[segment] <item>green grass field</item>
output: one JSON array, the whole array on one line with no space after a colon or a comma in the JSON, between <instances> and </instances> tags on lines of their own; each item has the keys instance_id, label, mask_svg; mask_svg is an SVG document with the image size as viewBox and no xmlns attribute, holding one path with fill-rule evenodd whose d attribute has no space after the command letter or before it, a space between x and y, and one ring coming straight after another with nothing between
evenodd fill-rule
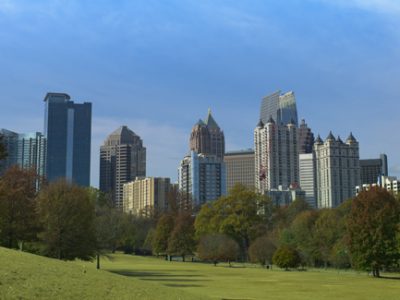
<instances>
[{"instance_id":1,"label":"green grass field","mask_svg":"<svg viewBox=\"0 0 400 300\"><path fill-rule=\"evenodd\" d=\"M226 265L215 266L206 264L196 263L168 262L157 258L138 257L119 254L113 255L111 260L102 259L102 271L96 271L94 263L76 262L63 262L0 248L0 299L35 299L39 298L58 299L161 299L165 300L174 299L283 299L287 300L306 299L378 299L393 300L400 299L400 277L396 279L374 279L364 274L357 274L353 272L315 270L302 272L296 271L286 272L278 269L270 270L237 264L231 268Z\"/></svg>"}]
</instances>

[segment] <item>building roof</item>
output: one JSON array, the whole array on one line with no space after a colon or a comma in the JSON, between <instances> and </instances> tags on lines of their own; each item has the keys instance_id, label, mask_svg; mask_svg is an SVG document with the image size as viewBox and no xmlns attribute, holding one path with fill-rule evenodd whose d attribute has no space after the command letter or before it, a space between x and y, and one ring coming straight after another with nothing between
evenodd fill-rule
<instances>
[{"instance_id":1,"label":"building roof","mask_svg":"<svg viewBox=\"0 0 400 300\"><path fill-rule=\"evenodd\" d=\"M210 128L218 128L218 129L220 128L213 117L211 113L211 109L209 109L208 112L208 114L205 120L205 124Z\"/></svg>"},{"instance_id":2,"label":"building roof","mask_svg":"<svg viewBox=\"0 0 400 300\"><path fill-rule=\"evenodd\" d=\"M249 148L249 149L236 150L232 151L227 151L224 156L231 156L238 155L253 154L255 153L253 149Z\"/></svg>"},{"instance_id":3,"label":"building roof","mask_svg":"<svg viewBox=\"0 0 400 300\"><path fill-rule=\"evenodd\" d=\"M332 135L332 131L331 130L328 136L327 135L326 141L333 140L331 141L336 141L336 140L333 134Z\"/></svg>"},{"instance_id":4,"label":"building roof","mask_svg":"<svg viewBox=\"0 0 400 300\"><path fill-rule=\"evenodd\" d=\"M353 135L351 131L350 134L346 141L347 142L357 142L357 141Z\"/></svg>"},{"instance_id":5,"label":"building roof","mask_svg":"<svg viewBox=\"0 0 400 300\"><path fill-rule=\"evenodd\" d=\"M127 127L128 126L122 125L124 126L121 126L113 132L108 136L107 141L118 141L119 144L125 144L134 143L135 141L138 137L134 132Z\"/></svg>"},{"instance_id":6,"label":"building roof","mask_svg":"<svg viewBox=\"0 0 400 300\"><path fill-rule=\"evenodd\" d=\"M275 122L271 114L270 117L267 122L268 123L275 124Z\"/></svg>"},{"instance_id":7,"label":"building roof","mask_svg":"<svg viewBox=\"0 0 400 300\"><path fill-rule=\"evenodd\" d=\"M315 144L322 144L323 142L319 134L318 134L317 138L315 140Z\"/></svg>"},{"instance_id":8,"label":"building roof","mask_svg":"<svg viewBox=\"0 0 400 300\"><path fill-rule=\"evenodd\" d=\"M53 97L65 98L66 100L70 100L71 98L68 94L64 93L58 93L52 92L48 92L45 97L44 100L45 101L49 100L47 99Z\"/></svg>"},{"instance_id":9,"label":"building roof","mask_svg":"<svg viewBox=\"0 0 400 300\"><path fill-rule=\"evenodd\" d=\"M260 119L257 125L257 127L262 128L264 127L264 124L261 119Z\"/></svg>"}]
</instances>

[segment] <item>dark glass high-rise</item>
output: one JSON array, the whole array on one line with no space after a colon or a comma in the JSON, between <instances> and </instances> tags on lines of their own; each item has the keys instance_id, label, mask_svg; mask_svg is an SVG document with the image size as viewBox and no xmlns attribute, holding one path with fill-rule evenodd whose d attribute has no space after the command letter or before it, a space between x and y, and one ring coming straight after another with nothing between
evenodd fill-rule
<instances>
[{"instance_id":1,"label":"dark glass high-rise","mask_svg":"<svg viewBox=\"0 0 400 300\"><path fill-rule=\"evenodd\" d=\"M46 174L48 181L52 181L62 178L82 186L90 186L90 180L91 125L92 104L87 102L81 104L77 104L73 102L68 94L62 93L47 93L44 99L45 103L45 125L44 132L47 139L47 153Z\"/></svg>"}]
</instances>

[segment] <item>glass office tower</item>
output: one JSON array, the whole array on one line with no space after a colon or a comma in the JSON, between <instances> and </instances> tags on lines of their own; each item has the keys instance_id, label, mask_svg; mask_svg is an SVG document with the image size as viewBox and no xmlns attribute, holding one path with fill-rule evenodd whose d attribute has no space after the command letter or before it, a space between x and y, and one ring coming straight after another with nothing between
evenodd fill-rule
<instances>
[{"instance_id":1,"label":"glass office tower","mask_svg":"<svg viewBox=\"0 0 400 300\"><path fill-rule=\"evenodd\" d=\"M280 90L276 92L263 98L261 106L260 119L265 125L271 117L278 125L286 125L292 123L298 127L298 119L296 103L294 92L289 92L282 95Z\"/></svg>"},{"instance_id":2,"label":"glass office tower","mask_svg":"<svg viewBox=\"0 0 400 300\"><path fill-rule=\"evenodd\" d=\"M63 178L82 186L90 186L90 161L91 139L91 118L92 104L86 102L82 104L76 104L70 100L69 94L59 93L48 93L45 97L45 125L44 132L47 139L47 154L46 173L48 181L52 181Z\"/></svg>"}]
</instances>

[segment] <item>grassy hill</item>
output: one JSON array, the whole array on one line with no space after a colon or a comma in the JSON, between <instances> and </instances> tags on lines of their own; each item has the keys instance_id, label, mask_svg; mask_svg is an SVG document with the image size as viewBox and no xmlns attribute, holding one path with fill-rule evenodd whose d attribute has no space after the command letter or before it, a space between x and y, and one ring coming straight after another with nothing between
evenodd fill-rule
<instances>
[{"instance_id":1,"label":"grassy hill","mask_svg":"<svg viewBox=\"0 0 400 300\"><path fill-rule=\"evenodd\" d=\"M209 299L208 297L193 295L184 291L160 285L155 283L143 281L137 278L131 278L100 270L96 270L94 264L82 262L65 262L7 249L0 247L0 299L164 299Z\"/></svg>"},{"instance_id":2,"label":"grassy hill","mask_svg":"<svg viewBox=\"0 0 400 300\"><path fill-rule=\"evenodd\" d=\"M314 270L303 272L296 271L286 272L278 269L270 270L237 264L231 268L223 264L219 266L197 263L168 262L160 259L117 254L112 256L112 260L102 259L102 270L98 271L93 263L81 262L64 262L11 250L0 248L0 299L161 299L165 300L176 299L238 299L271 299L276 300L343 299L357 300L380 299L384 300L400 299L400 277L393 279L377 279L369 277L365 273L359 274L352 271Z\"/></svg>"}]
</instances>

